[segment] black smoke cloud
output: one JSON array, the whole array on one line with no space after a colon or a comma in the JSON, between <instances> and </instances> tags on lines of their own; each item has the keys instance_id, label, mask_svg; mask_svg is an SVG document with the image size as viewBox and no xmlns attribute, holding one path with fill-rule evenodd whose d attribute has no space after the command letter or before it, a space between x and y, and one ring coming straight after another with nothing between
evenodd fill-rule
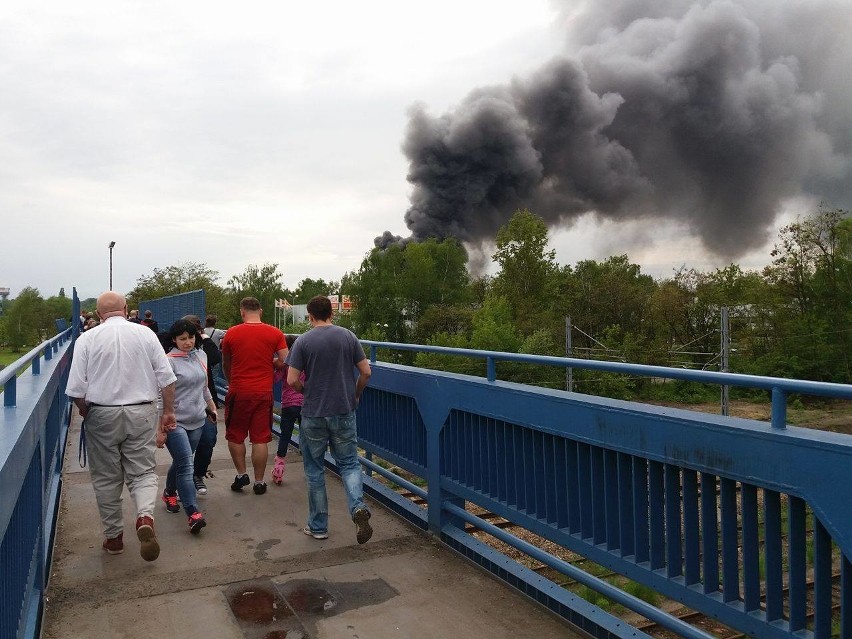
<instances>
[{"instance_id":1,"label":"black smoke cloud","mask_svg":"<svg viewBox=\"0 0 852 639\"><path fill-rule=\"evenodd\" d=\"M413 190L405 220L413 239L454 237L473 245L489 241L517 208L530 208L552 226L568 225L587 211L609 220L671 220L687 225L713 254L731 259L763 244L784 199L804 194L827 199L834 205L848 207L852 185L852 94L847 68L852 59L850 1L782 2L757 0L692 2L663 1L642 3L626 1L595 2L563 13L572 53L553 60L529 78L515 79L506 86L474 89L453 112L431 117L422 104L412 107L404 145ZM376 246L401 240L385 232Z\"/></svg>"}]
</instances>

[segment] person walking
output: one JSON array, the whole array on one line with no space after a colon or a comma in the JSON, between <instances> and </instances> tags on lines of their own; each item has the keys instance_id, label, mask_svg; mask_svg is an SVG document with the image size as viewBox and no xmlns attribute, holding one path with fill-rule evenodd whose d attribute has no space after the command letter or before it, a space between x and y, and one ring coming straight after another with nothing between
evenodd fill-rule
<instances>
[{"instance_id":1,"label":"person walking","mask_svg":"<svg viewBox=\"0 0 852 639\"><path fill-rule=\"evenodd\" d=\"M268 443L272 440L273 380L274 368L283 368L288 351L283 333L277 328L262 322L262 309L258 300L253 297L245 297L240 304L242 323L228 329L222 341L222 368L229 385L225 400L225 428L226 438L236 473L231 489L240 492L252 482L246 471L246 437L252 444L251 458L254 476L254 494L263 495L268 490L264 478L268 455Z\"/></svg>"},{"instance_id":2,"label":"person walking","mask_svg":"<svg viewBox=\"0 0 852 639\"><path fill-rule=\"evenodd\" d=\"M83 334L76 341L66 390L83 416L91 476L105 537L102 548L110 554L118 554L124 551L123 536L122 490L125 483L135 504L137 515L135 525L142 558L149 562L157 559L161 550L154 530L153 513L158 491L158 480L155 470L155 447L163 447L166 431L175 427L174 394L176 377L156 335L147 328L126 320L127 306L124 296L109 290L97 299L97 312L103 323ZM163 412L158 424L157 394L162 393Z\"/></svg>"},{"instance_id":3,"label":"person walking","mask_svg":"<svg viewBox=\"0 0 852 639\"><path fill-rule=\"evenodd\" d=\"M189 533L198 534L207 524L202 512L198 508L195 484L193 480L193 455L201 438L206 419L216 422L216 408L207 385L207 355L201 347L197 324L184 318L175 322L168 331L174 347L166 354L177 379L175 385L176 427L167 433L166 446L173 460L166 477L166 485L162 497L168 512L179 513L178 494L188 519Z\"/></svg>"},{"instance_id":4,"label":"person walking","mask_svg":"<svg viewBox=\"0 0 852 639\"><path fill-rule=\"evenodd\" d=\"M210 418L205 420L193 459L193 480L197 495L204 496L208 494L208 490L205 479L207 474L218 435L217 426L217 419ZM217 414L219 403L218 392L214 378L214 370L221 362L221 353L219 347L208 333L209 329L202 329L200 319L197 315L188 315L181 318L193 323L197 329L196 348L200 345L207 357L207 378L208 388L214 404L213 413Z\"/></svg>"},{"instance_id":5,"label":"person walking","mask_svg":"<svg viewBox=\"0 0 852 639\"><path fill-rule=\"evenodd\" d=\"M286 465L286 456L296 421L300 419L303 397L302 393L295 390L286 383L288 367L286 364L283 369L276 371L276 381L279 373L284 382L281 395L280 426L281 434L279 438L277 451L271 473L273 482L281 486ZM292 348L297 338L296 335L285 334L288 350ZM300 377L300 381L304 384L305 376L304 371Z\"/></svg>"},{"instance_id":6,"label":"person walking","mask_svg":"<svg viewBox=\"0 0 852 639\"><path fill-rule=\"evenodd\" d=\"M204 332L207 334L217 347L221 349L221 342L225 334L225 331L215 327L218 320L217 316L212 314L208 314L205 319L205 325Z\"/></svg>"},{"instance_id":7,"label":"person walking","mask_svg":"<svg viewBox=\"0 0 852 639\"><path fill-rule=\"evenodd\" d=\"M140 324L149 328L153 331L156 336L159 332L159 326L157 321L153 319L153 312L150 310L146 310L144 313L144 319L140 323Z\"/></svg>"},{"instance_id":8,"label":"person walking","mask_svg":"<svg viewBox=\"0 0 852 639\"><path fill-rule=\"evenodd\" d=\"M308 301L307 312L312 328L295 341L287 359L288 366L287 382L290 387L303 394L299 435L308 495L309 514L303 533L317 539L328 539L328 510L324 461L325 452L329 447L338 467L347 497L349 513L356 527L356 537L359 544L366 543L374 533L369 522L371 515L363 499L363 482L357 447L357 430L355 409L371 375L371 369L358 339L351 331L333 324L331 303L327 297L317 296ZM357 381L353 369L358 371ZM300 380L304 371L305 381Z\"/></svg>"}]
</instances>

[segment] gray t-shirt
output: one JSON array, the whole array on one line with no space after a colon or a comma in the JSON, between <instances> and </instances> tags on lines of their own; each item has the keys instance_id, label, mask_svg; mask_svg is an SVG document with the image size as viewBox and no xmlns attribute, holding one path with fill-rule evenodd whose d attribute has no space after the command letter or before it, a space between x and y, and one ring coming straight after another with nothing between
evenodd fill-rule
<instances>
[{"instance_id":1,"label":"gray t-shirt","mask_svg":"<svg viewBox=\"0 0 852 639\"><path fill-rule=\"evenodd\" d=\"M353 368L366 357L356 336L350 330L334 325L315 327L297 338L290 350L286 361L289 366L305 372L304 397L301 414L308 417L327 417L349 413L355 409L355 372Z\"/></svg>"}]
</instances>

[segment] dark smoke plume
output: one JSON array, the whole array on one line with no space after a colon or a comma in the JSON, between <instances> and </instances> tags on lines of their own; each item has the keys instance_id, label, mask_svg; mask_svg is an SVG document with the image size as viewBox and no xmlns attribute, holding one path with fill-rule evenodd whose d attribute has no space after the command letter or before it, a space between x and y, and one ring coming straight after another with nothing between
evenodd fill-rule
<instances>
[{"instance_id":1,"label":"dark smoke plume","mask_svg":"<svg viewBox=\"0 0 852 639\"><path fill-rule=\"evenodd\" d=\"M533 75L501 87L475 90L453 111L434 118L421 105L412 108L403 149L410 163L408 179L414 186L405 221L415 241L429 237L454 237L474 245L491 239L516 209L527 207L553 225L568 225L587 211L609 220L664 219L683 222L717 255L731 259L762 245L784 199L803 194L825 199L835 206L848 207L852 190L852 93L848 67L852 61L852 3L848 0L758 0L686 2L593 1L564 15L573 54L555 59ZM386 232L376 246L400 240Z\"/></svg>"}]
</instances>

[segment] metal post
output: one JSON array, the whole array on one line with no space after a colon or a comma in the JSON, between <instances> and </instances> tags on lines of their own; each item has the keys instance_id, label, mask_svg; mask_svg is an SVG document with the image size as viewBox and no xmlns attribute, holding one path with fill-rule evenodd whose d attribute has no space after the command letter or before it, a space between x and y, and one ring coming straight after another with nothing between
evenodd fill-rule
<instances>
[{"instance_id":1,"label":"metal post","mask_svg":"<svg viewBox=\"0 0 852 639\"><path fill-rule=\"evenodd\" d=\"M725 373L729 372L730 333L729 332L729 308L724 305L721 309L721 344L720 371ZM724 383L721 388L721 413L724 417L729 415L729 392L730 386Z\"/></svg>"},{"instance_id":2,"label":"metal post","mask_svg":"<svg viewBox=\"0 0 852 639\"><path fill-rule=\"evenodd\" d=\"M109 290L112 291L113 289L113 249L115 245L115 241L111 241L108 247L109 249Z\"/></svg>"},{"instance_id":3,"label":"metal post","mask_svg":"<svg viewBox=\"0 0 852 639\"><path fill-rule=\"evenodd\" d=\"M565 322L565 349L566 357L571 358L572 354L571 317L566 315ZM569 392L573 392L573 368L569 366L566 370L566 390Z\"/></svg>"}]
</instances>

